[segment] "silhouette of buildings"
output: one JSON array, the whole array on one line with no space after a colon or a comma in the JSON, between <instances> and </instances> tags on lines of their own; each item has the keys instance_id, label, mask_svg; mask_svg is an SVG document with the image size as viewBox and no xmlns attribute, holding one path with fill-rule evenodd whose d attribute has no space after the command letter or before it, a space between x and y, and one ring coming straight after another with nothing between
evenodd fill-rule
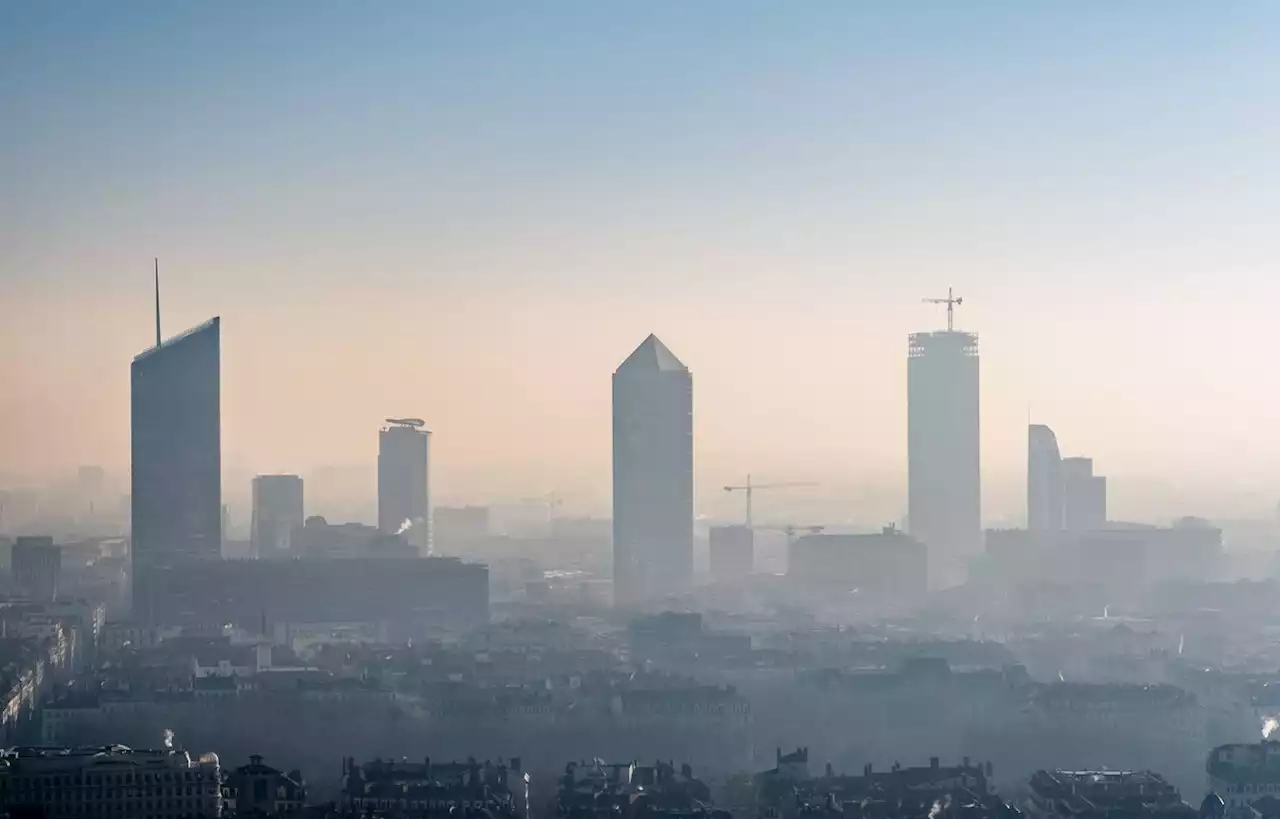
<instances>
[{"instance_id":1,"label":"silhouette of buildings","mask_svg":"<svg viewBox=\"0 0 1280 819\"><path fill-rule=\"evenodd\" d=\"M27 596L38 602L54 602L58 594L59 579L61 572L61 549L54 546L52 537L42 536L19 536L12 548L10 567L15 585Z\"/></svg>"},{"instance_id":2,"label":"silhouette of buildings","mask_svg":"<svg viewBox=\"0 0 1280 819\"><path fill-rule=\"evenodd\" d=\"M1028 427L1027 500L1027 527L1030 532L1041 534L1060 532L1064 526L1064 512L1062 461L1056 436L1051 428L1045 425L1033 424Z\"/></svg>"},{"instance_id":3,"label":"silhouette of buildings","mask_svg":"<svg viewBox=\"0 0 1280 819\"><path fill-rule=\"evenodd\" d=\"M929 549L931 582L943 586L963 582L966 560L982 551L979 446L979 371L978 340L975 334L950 330L912 334L909 339L908 374L908 531Z\"/></svg>"},{"instance_id":4,"label":"silhouette of buildings","mask_svg":"<svg viewBox=\"0 0 1280 819\"><path fill-rule=\"evenodd\" d=\"M719 582L737 582L745 579L752 574L754 566L754 531L750 527L741 525L711 527L709 534L709 550L710 570L713 578Z\"/></svg>"},{"instance_id":5,"label":"silhouette of buildings","mask_svg":"<svg viewBox=\"0 0 1280 819\"><path fill-rule=\"evenodd\" d=\"M378 529L385 534L401 534L423 554L429 554L431 546L431 519L429 499L429 433L419 419L388 419L379 436L378 479Z\"/></svg>"},{"instance_id":6,"label":"silhouette of buildings","mask_svg":"<svg viewBox=\"0 0 1280 819\"><path fill-rule=\"evenodd\" d=\"M252 504L251 543L252 555L257 558L273 558L289 556L294 552L294 542L304 524L304 487L302 479L295 475L261 475L254 478L252 488Z\"/></svg>"},{"instance_id":7,"label":"silhouette of buildings","mask_svg":"<svg viewBox=\"0 0 1280 819\"><path fill-rule=\"evenodd\" d=\"M692 374L657 337L650 334L619 367L612 378L613 432L614 597L617 606L627 606L689 589L692 581L693 525Z\"/></svg>"},{"instance_id":8,"label":"silhouette of buildings","mask_svg":"<svg viewBox=\"0 0 1280 819\"><path fill-rule=\"evenodd\" d=\"M220 425L220 321L216 318L135 357L131 369L132 491L132 535L133 601L135 617L148 620L149 571L153 568L191 559L218 559L221 555L222 523Z\"/></svg>"}]
</instances>

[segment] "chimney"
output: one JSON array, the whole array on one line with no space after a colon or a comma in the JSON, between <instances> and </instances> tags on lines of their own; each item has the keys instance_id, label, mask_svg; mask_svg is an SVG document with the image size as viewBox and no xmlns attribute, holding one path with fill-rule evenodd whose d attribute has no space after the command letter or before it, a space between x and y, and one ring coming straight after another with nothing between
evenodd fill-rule
<instances>
[{"instance_id":1,"label":"chimney","mask_svg":"<svg viewBox=\"0 0 1280 819\"><path fill-rule=\"evenodd\" d=\"M931 770L935 771L939 770L939 758L935 756L930 758L930 766Z\"/></svg>"},{"instance_id":2,"label":"chimney","mask_svg":"<svg viewBox=\"0 0 1280 819\"><path fill-rule=\"evenodd\" d=\"M962 759L963 768L968 769L970 766L970 759L968 756L964 756Z\"/></svg>"},{"instance_id":3,"label":"chimney","mask_svg":"<svg viewBox=\"0 0 1280 819\"><path fill-rule=\"evenodd\" d=\"M870 779L871 775L872 775L873 767L871 763L864 764L863 773L864 777Z\"/></svg>"},{"instance_id":4,"label":"chimney","mask_svg":"<svg viewBox=\"0 0 1280 819\"><path fill-rule=\"evenodd\" d=\"M825 775L828 780L834 777L833 769L832 764L828 761L825 767Z\"/></svg>"}]
</instances>

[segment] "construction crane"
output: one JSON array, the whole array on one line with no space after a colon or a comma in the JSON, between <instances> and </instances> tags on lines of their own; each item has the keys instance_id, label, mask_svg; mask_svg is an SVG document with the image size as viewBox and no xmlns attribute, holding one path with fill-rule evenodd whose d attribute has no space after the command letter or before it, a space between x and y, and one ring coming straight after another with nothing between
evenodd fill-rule
<instances>
[{"instance_id":1,"label":"construction crane","mask_svg":"<svg viewBox=\"0 0 1280 819\"><path fill-rule=\"evenodd\" d=\"M946 304L947 308L947 332L953 332L954 324L954 308L963 304L963 297L957 297L953 296L952 288L948 287L948 294L946 298L927 298L923 299L923 303L942 304Z\"/></svg>"},{"instance_id":2,"label":"construction crane","mask_svg":"<svg viewBox=\"0 0 1280 819\"><path fill-rule=\"evenodd\" d=\"M763 484L756 484L752 482L752 477L748 473L745 483L740 485L727 485L722 488L726 492L732 492L741 491L745 493L745 524L748 528L752 527L753 494L755 490L816 486L816 483L808 482L790 482Z\"/></svg>"}]
</instances>

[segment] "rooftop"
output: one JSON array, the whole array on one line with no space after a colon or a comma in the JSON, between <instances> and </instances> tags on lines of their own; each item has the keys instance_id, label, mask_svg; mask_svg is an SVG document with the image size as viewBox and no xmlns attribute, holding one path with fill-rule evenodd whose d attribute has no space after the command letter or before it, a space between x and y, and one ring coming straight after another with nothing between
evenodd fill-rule
<instances>
[{"instance_id":1,"label":"rooftop","mask_svg":"<svg viewBox=\"0 0 1280 819\"><path fill-rule=\"evenodd\" d=\"M688 368L654 335L650 334L618 368L618 372L688 372Z\"/></svg>"}]
</instances>

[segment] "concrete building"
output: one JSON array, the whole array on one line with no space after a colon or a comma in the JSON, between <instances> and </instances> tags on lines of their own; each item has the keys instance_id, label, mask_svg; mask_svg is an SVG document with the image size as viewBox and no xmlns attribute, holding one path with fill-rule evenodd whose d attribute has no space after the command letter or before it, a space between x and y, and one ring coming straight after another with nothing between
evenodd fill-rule
<instances>
[{"instance_id":1,"label":"concrete building","mask_svg":"<svg viewBox=\"0 0 1280 819\"><path fill-rule=\"evenodd\" d=\"M380 430L378 465L378 527L383 534L401 534L424 555L431 552L431 515L429 497L429 445L430 433L421 419L387 419L387 425Z\"/></svg>"},{"instance_id":2,"label":"concrete building","mask_svg":"<svg viewBox=\"0 0 1280 819\"><path fill-rule=\"evenodd\" d=\"M221 557L222 525L220 423L220 322L218 317L136 356L131 366L132 554L134 616L144 620L149 618L150 570L188 560L216 560Z\"/></svg>"},{"instance_id":3,"label":"concrete building","mask_svg":"<svg viewBox=\"0 0 1280 819\"><path fill-rule=\"evenodd\" d=\"M1028 427L1027 498L1027 528L1031 533L1048 534L1060 532L1064 524L1064 512L1062 459L1056 437L1052 429L1045 425L1033 424Z\"/></svg>"},{"instance_id":4,"label":"concrete building","mask_svg":"<svg viewBox=\"0 0 1280 819\"><path fill-rule=\"evenodd\" d=\"M928 547L930 562L930 583L939 587L959 584L965 580L967 561L982 550L979 445L979 363L977 335L951 330L916 333L909 338L908 378L908 532Z\"/></svg>"},{"instance_id":5,"label":"concrete building","mask_svg":"<svg viewBox=\"0 0 1280 819\"><path fill-rule=\"evenodd\" d=\"M254 478L252 486L251 552L253 557L263 559L288 557L294 554L294 542L304 524L304 487L302 479L295 475L261 475Z\"/></svg>"},{"instance_id":6,"label":"concrete building","mask_svg":"<svg viewBox=\"0 0 1280 819\"><path fill-rule=\"evenodd\" d=\"M84 748L18 747L0 753L0 810L11 816L33 815L56 819L83 819L89 817L150 817L154 819L181 819L194 816L214 817L222 815L221 769L217 755L210 753L193 760L185 750L136 750L120 745Z\"/></svg>"},{"instance_id":7,"label":"concrete building","mask_svg":"<svg viewBox=\"0 0 1280 819\"><path fill-rule=\"evenodd\" d=\"M613 451L614 600L616 606L625 607L688 590L692 584L693 562L693 476L692 378L688 369L655 335L649 335L619 367L612 377Z\"/></svg>"},{"instance_id":8,"label":"concrete building","mask_svg":"<svg viewBox=\"0 0 1280 819\"><path fill-rule=\"evenodd\" d=\"M718 582L732 583L743 580L750 576L754 569L754 532L750 527L739 525L711 527L709 534L709 555L711 576Z\"/></svg>"},{"instance_id":9,"label":"concrete building","mask_svg":"<svg viewBox=\"0 0 1280 819\"><path fill-rule=\"evenodd\" d=\"M1105 528L1107 523L1106 477L1093 475L1093 458L1073 457L1062 460L1062 479L1065 529L1074 532L1086 532Z\"/></svg>"},{"instance_id":10,"label":"concrete building","mask_svg":"<svg viewBox=\"0 0 1280 819\"><path fill-rule=\"evenodd\" d=\"M916 599L926 594L928 581L928 548L918 540L891 527L886 527L881 533L848 535L832 534L816 534L799 537L789 545L787 578L802 587L816 591L846 594L855 589L866 598L898 601Z\"/></svg>"},{"instance_id":11,"label":"concrete building","mask_svg":"<svg viewBox=\"0 0 1280 819\"><path fill-rule=\"evenodd\" d=\"M10 564L14 583L25 595L38 602L52 602L57 599L61 569L61 549L54 546L52 537L42 536L19 536L13 545Z\"/></svg>"}]
</instances>

